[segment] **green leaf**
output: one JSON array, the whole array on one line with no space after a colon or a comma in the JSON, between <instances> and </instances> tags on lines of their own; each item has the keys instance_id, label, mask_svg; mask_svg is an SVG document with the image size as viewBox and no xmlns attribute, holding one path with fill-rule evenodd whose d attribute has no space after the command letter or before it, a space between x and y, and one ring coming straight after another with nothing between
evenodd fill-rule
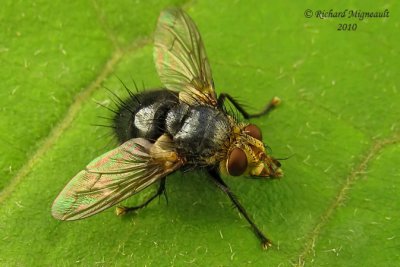
<instances>
[{"instance_id":1,"label":"green leaf","mask_svg":"<svg viewBox=\"0 0 400 267\"><path fill-rule=\"evenodd\" d=\"M110 1L66 2L27 2L3 1L1 10L0 53L1 68L0 173L0 266L94 266L184 266L289 266L293 265L338 266L395 266L400 258L398 194L399 190L400 114L398 33L399 25L395 2L321 3L267 3L259 1L203 1L186 3L178 1L121 1L116 4ZM162 199L132 216L116 217L111 209L85 220L73 222L55 221L50 214L51 204L64 185L90 161L116 145L111 129L92 125L110 123L100 117L111 117L111 113L97 103L113 108L113 97L102 85L123 98L127 95L118 77L134 90L132 79L148 88L161 87L152 59L152 35L158 14L164 8L173 5L183 6L197 23L205 43L218 93L228 92L247 104L251 111L259 111L275 94L283 100L282 105L267 117L251 120L263 129L264 142L271 148L275 157L288 159L282 161L285 175L280 181L251 180L225 177L227 182L259 226L275 244L270 250L264 251L246 223L231 206L229 199L215 188L204 173L177 173L167 178L168 204ZM336 18L324 19L303 17L306 9L327 11L332 10L390 11L390 18ZM154 187L128 200L126 204L133 205L145 201ZM339 23L357 24L357 31L337 31Z\"/></svg>"}]
</instances>

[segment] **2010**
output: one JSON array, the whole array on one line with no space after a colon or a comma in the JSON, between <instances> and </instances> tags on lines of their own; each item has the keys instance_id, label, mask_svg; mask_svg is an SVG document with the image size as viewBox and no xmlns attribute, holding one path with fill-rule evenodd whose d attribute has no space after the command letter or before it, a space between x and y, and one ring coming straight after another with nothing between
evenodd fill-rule
<instances>
[{"instance_id":1,"label":"2010","mask_svg":"<svg viewBox=\"0 0 400 267\"><path fill-rule=\"evenodd\" d=\"M338 31L356 31L357 28L357 24L355 23L353 24L339 24L337 30Z\"/></svg>"}]
</instances>

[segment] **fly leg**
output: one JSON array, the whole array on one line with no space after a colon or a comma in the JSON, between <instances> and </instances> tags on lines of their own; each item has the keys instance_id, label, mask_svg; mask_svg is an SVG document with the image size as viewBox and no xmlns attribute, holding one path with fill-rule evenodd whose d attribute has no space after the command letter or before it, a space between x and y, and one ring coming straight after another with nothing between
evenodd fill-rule
<instances>
[{"instance_id":1,"label":"fly leg","mask_svg":"<svg viewBox=\"0 0 400 267\"><path fill-rule=\"evenodd\" d=\"M271 242L261 231L252 220L244 208L240 203L237 198L227 185L222 179L219 174L215 169L212 169L208 171L213 180L218 187L219 188L228 195L228 196L240 213L243 215L250 225L253 231L257 237L261 242L263 249L266 249L271 246Z\"/></svg>"},{"instance_id":2,"label":"fly leg","mask_svg":"<svg viewBox=\"0 0 400 267\"><path fill-rule=\"evenodd\" d=\"M145 207L156 198L156 197L162 195L160 194L164 194L165 197L168 204L168 199L166 194L165 187L166 177L165 177L161 179L159 187L156 193L153 195L143 203L137 206L130 207L122 206L118 206L116 209L116 214L119 215L123 215L129 212L135 211Z\"/></svg>"},{"instance_id":3,"label":"fly leg","mask_svg":"<svg viewBox=\"0 0 400 267\"><path fill-rule=\"evenodd\" d=\"M258 117L265 115L266 115L271 111L278 105L280 104L281 100L277 97L272 98L268 104L264 107L262 111L258 112L259 113L250 114L246 111L243 108L232 96L226 93L221 93L218 98L217 103L219 107L222 107L224 103L225 99L228 99L234 106L243 116L246 119Z\"/></svg>"}]
</instances>

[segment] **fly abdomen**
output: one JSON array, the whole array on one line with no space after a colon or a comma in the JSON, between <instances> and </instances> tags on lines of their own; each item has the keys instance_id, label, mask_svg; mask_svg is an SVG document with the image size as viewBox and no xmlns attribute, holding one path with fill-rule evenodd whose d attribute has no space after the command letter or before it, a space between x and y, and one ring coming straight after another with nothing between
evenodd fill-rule
<instances>
[{"instance_id":1,"label":"fly abdomen","mask_svg":"<svg viewBox=\"0 0 400 267\"><path fill-rule=\"evenodd\" d=\"M133 95L121 104L114 119L115 130L119 141L122 143L132 138L141 137L153 142L165 132L165 119L168 111L179 103L178 97L176 93L165 90L155 90L153 91L146 91L139 94Z\"/></svg>"}]
</instances>

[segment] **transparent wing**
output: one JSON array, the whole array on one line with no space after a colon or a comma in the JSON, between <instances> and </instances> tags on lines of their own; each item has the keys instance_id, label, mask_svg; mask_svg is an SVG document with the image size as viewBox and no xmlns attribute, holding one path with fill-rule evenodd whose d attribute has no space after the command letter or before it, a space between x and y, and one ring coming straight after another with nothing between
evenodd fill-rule
<instances>
[{"instance_id":1,"label":"transparent wing","mask_svg":"<svg viewBox=\"0 0 400 267\"><path fill-rule=\"evenodd\" d=\"M57 197L54 202L52 208L52 214L56 219L65 220L72 220L81 219L93 215L114 205L147 187L161 178L179 168L181 165L180 161L166 163L158 158L157 160L150 156L150 150L153 145L148 141L142 138L135 138L93 160L86 168L73 177Z\"/></svg>"},{"instance_id":2,"label":"transparent wing","mask_svg":"<svg viewBox=\"0 0 400 267\"><path fill-rule=\"evenodd\" d=\"M182 92L185 99L192 97L196 101L216 105L217 101L210 67L201 37L195 24L189 16L181 9L171 8L162 12L159 17L155 33L154 59L158 73L162 82L168 89Z\"/></svg>"}]
</instances>

